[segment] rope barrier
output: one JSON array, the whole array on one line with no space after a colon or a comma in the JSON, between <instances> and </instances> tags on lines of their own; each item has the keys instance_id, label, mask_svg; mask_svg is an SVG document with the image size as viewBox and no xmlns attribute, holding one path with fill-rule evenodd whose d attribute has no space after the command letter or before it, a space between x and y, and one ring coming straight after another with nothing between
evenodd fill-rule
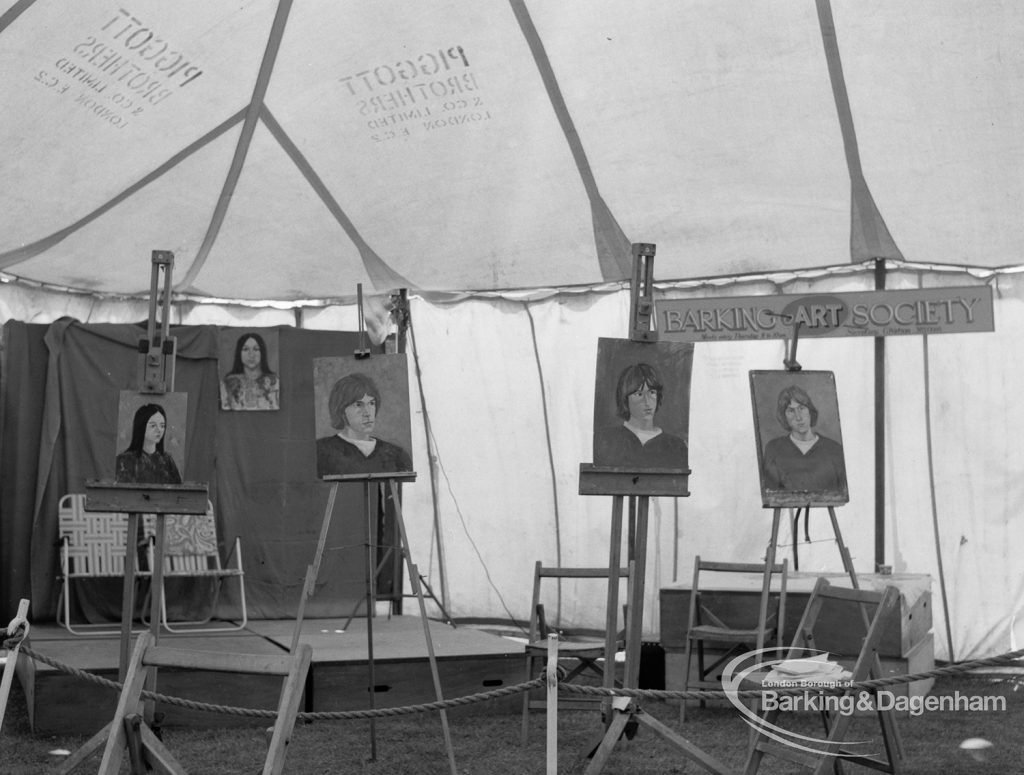
<instances>
[{"instance_id":1,"label":"rope barrier","mask_svg":"<svg viewBox=\"0 0 1024 775\"><path fill-rule=\"evenodd\" d=\"M16 628L14 632L9 632L7 628L0 628L0 640L2 640L2 648L8 651L12 651L20 645L27 635L28 629L27 623L23 623L20 627Z\"/></svg>"},{"instance_id":2,"label":"rope barrier","mask_svg":"<svg viewBox=\"0 0 1024 775\"><path fill-rule=\"evenodd\" d=\"M463 697L395 708L353 711L311 712L301 712L296 716L303 721L365 719L389 716L406 715L474 704L543 687L546 680L542 677L530 681ZM264 718L276 718L277 710L243 708L200 702L144 690L143 697L172 705L190 709L231 715ZM64 664L55 659L39 653L26 646L22 646L21 653L67 674L119 692L124 684Z\"/></svg>"},{"instance_id":3,"label":"rope barrier","mask_svg":"<svg viewBox=\"0 0 1024 775\"><path fill-rule=\"evenodd\" d=\"M976 660L920 672L834 686L829 684L787 687L772 687L772 692L778 695L800 694L810 689L829 694L842 694L856 690L869 691L887 686L910 683L921 680L971 671L979 667L1013 663L1024 657L1024 648L993 657ZM611 696L646 697L657 699L698 699L751 698L760 696L765 692L759 689L743 690L734 692L721 690L681 691L647 690L597 687L574 684L563 684L560 688L568 693L572 693Z\"/></svg>"},{"instance_id":4,"label":"rope barrier","mask_svg":"<svg viewBox=\"0 0 1024 775\"><path fill-rule=\"evenodd\" d=\"M542 675L535 679L489 691L441 701L391 708L353 711L299 712L296 717L302 721L349 720L407 715L475 704L544 687L547 679ZM1024 659L1024 648L996 656L937 668L927 671L859 682L841 686L773 687L772 691L779 695L803 693L809 689L829 694L844 693L856 690L870 691L884 687L967 672L981 667L1011 664ZM633 697L663 700L699 700L759 697L764 691L756 689L730 692L723 690L682 691L599 687L563 682L563 672L559 676L559 690L568 694ZM208 712L260 718L276 718L277 710L243 708L199 702L144 690L143 697L172 705ZM67 665L22 645L21 653L67 674L118 691L124 684Z\"/></svg>"}]
</instances>

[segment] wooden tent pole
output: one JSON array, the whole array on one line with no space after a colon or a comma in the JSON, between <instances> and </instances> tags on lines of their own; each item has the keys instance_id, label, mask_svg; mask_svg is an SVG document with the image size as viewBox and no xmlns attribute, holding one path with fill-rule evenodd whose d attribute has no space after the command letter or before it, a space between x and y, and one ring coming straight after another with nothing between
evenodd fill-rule
<instances>
[{"instance_id":1,"label":"wooden tent pole","mask_svg":"<svg viewBox=\"0 0 1024 775\"><path fill-rule=\"evenodd\" d=\"M877 336L874 341L874 395L875 407L874 430L875 456L875 524L874 561L876 570L885 563L885 531L886 521L885 496L885 336ZM886 262L884 258L875 258L874 274L876 290L884 290L886 283Z\"/></svg>"}]
</instances>

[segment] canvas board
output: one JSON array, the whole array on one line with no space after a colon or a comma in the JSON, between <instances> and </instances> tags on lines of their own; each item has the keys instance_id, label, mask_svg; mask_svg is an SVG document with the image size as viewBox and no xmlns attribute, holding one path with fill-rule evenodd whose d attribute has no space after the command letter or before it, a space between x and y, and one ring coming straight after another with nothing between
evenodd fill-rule
<instances>
[{"instance_id":1,"label":"canvas board","mask_svg":"<svg viewBox=\"0 0 1024 775\"><path fill-rule=\"evenodd\" d=\"M408 380L408 361L405 353L358 358L351 356L314 358L314 391L317 476L364 476L368 474L413 472L411 421Z\"/></svg>"},{"instance_id":2,"label":"canvas board","mask_svg":"<svg viewBox=\"0 0 1024 775\"><path fill-rule=\"evenodd\" d=\"M280 408L279 337L277 329L265 329L242 331L235 329L224 329L219 332L218 339L221 409L229 411L274 411Z\"/></svg>"},{"instance_id":3,"label":"canvas board","mask_svg":"<svg viewBox=\"0 0 1024 775\"><path fill-rule=\"evenodd\" d=\"M115 481L160 484L178 484L184 481L185 463L185 444L188 394L183 392L156 394L122 391L119 395L117 436L115 454ZM163 432L157 433L162 418Z\"/></svg>"},{"instance_id":4,"label":"canvas board","mask_svg":"<svg viewBox=\"0 0 1024 775\"><path fill-rule=\"evenodd\" d=\"M598 342L595 388L593 461L595 466L624 468L636 471L680 471L689 469L688 445L690 388L693 354L693 344L670 342L640 342L623 339L600 338Z\"/></svg>"},{"instance_id":5,"label":"canvas board","mask_svg":"<svg viewBox=\"0 0 1024 775\"><path fill-rule=\"evenodd\" d=\"M834 373L827 371L750 371L750 380L759 475L762 500L766 507L841 505L849 501L849 493L839 413L838 395Z\"/></svg>"}]
</instances>

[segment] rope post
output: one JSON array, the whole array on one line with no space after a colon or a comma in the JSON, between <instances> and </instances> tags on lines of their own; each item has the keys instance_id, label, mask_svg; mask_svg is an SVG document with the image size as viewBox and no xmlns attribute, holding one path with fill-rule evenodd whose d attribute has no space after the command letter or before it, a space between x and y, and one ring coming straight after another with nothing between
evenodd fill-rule
<instances>
[{"instance_id":1,"label":"rope post","mask_svg":"<svg viewBox=\"0 0 1024 775\"><path fill-rule=\"evenodd\" d=\"M27 619L29 608L29 599L21 599L19 605L16 616L7 627L5 631L4 639L16 639L13 645L9 646L0 683L0 729L3 721L15 671L18 654L22 641L28 635L29 626Z\"/></svg>"},{"instance_id":2,"label":"rope post","mask_svg":"<svg viewBox=\"0 0 1024 775\"><path fill-rule=\"evenodd\" d=\"M546 746L547 750L546 761L546 775L557 775L558 763L558 743L557 739L558 711L557 705L558 695L558 636L555 632L548 635L548 641L546 669Z\"/></svg>"}]
</instances>

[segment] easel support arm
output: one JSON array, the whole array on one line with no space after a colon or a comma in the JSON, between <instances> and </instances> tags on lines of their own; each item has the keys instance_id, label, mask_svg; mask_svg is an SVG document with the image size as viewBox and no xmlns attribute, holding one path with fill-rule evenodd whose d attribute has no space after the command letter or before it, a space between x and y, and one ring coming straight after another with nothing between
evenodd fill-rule
<instances>
[{"instance_id":1,"label":"easel support arm","mask_svg":"<svg viewBox=\"0 0 1024 775\"><path fill-rule=\"evenodd\" d=\"M149 316L146 339L139 341L139 368L138 379L140 393L165 393L173 390L176 349L176 339L169 336L171 283L174 255L171 251L153 250L152 263ZM163 274L163 288L160 292L160 278Z\"/></svg>"}]
</instances>

